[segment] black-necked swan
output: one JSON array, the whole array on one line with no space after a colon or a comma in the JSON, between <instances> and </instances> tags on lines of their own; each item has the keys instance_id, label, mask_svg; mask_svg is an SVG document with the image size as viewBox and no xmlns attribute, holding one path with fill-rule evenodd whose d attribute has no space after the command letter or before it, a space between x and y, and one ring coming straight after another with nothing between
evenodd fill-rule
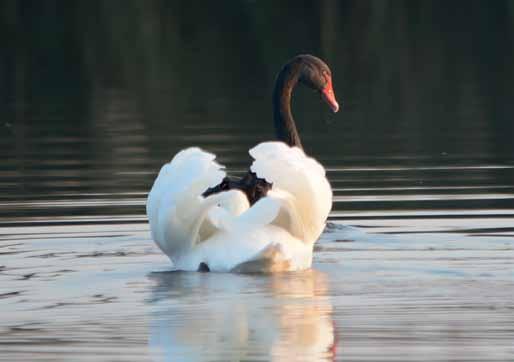
<instances>
[{"instance_id":1,"label":"black-necked swan","mask_svg":"<svg viewBox=\"0 0 514 362\"><path fill-rule=\"evenodd\" d=\"M322 60L311 55L298 55L284 65L277 77L273 94L273 117L278 141L262 142L248 151L254 160L247 175L239 180L228 179L223 167L215 161L215 155L194 147L185 149L176 154L171 161L162 167L149 194L146 207L153 240L171 260L175 269L184 270L259 272L291 271L309 268L312 262L313 245L322 232L332 205L332 191L322 165L304 153L291 111L290 105L292 92L298 82L318 91L335 113L339 107L334 94L330 69Z\"/></svg>"}]
</instances>

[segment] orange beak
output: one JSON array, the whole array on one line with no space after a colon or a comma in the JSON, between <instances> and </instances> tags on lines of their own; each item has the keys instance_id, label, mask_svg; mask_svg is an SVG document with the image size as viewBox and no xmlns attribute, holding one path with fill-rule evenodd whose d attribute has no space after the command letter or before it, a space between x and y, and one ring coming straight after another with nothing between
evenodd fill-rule
<instances>
[{"instance_id":1,"label":"orange beak","mask_svg":"<svg viewBox=\"0 0 514 362\"><path fill-rule=\"evenodd\" d=\"M338 112L339 108L339 105L335 97L335 96L332 85L332 81L331 77L327 76L327 83L325 87L322 91L321 93L322 97L327 103L329 105L331 109L334 113Z\"/></svg>"}]
</instances>

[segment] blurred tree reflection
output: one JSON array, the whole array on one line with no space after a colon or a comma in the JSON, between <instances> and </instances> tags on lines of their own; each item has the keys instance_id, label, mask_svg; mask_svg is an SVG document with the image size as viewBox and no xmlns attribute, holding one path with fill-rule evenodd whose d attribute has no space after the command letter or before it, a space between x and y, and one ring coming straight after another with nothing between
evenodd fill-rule
<instances>
[{"instance_id":1,"label":"blurred tree reflection","mask_svg":"<svg viewBox=\"0 0 514 362\"><path fill-rule=\"evenodd\" d=\"M262 130L239 141L246 147L262 139L262 131L271 137L269 96L275 74L285 60L297 53L312 52L326 59L334 71L336 92L344 103L339 122L303 122L309 119L325 119L326 115L309 94L299 90L294 106L306 138L316 134L326 138L322 151L329 154L370 156L383 154L412 155L466 154L471 151L470 157L493 156L500 162L511 162L514 149L513 109L514 6L512 1L417 1L403 0L243 1L203 2L192 0L144 1L1 0L0 5L2 26L6 47L0 59L0 100L5 142L9 142L8 155L19 157L29 151L39 152L35 141L27 135L33 127L44 125L50 131L70 123L93 137L84 150L100 157L115 149L114 136L123 129L137 129L145 138L145 149L162 159L156 135L180 133L184 125L200 127L211 124ZM167 157L183 145L177 141L167 148Z\"/></svg>"}]
</instances>

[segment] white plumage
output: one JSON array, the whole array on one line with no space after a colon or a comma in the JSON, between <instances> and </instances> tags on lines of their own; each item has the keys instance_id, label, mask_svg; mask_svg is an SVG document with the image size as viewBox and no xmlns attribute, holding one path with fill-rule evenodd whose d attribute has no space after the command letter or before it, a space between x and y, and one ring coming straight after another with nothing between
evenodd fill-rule
<instances>
[{"instance_id":1,"label":"white plumage","mask_svg":"<svg viewBox=\"0 0 514 362\"><path fill-rule=\"evenodd\" d=\"M264 272L308 269L312 261L313 245L322 232L332 203L332 192L323 168L315 159L308 157L299 147L291 147L281 142L263 142L249 151L254 160L250 169L260 177L273 184L272 190L251 207L244 193L235 189L203 197L202 193L208 188L219 184L225 176L222 166L215 162L215 156L198 148L189 148L179 152L170 162L162 167L149 194L147 202L147 212L154 241L171 260L175 268L181 270L197 270L203 262L212 271L223 271Z\"/></svg>"}]
</instances>

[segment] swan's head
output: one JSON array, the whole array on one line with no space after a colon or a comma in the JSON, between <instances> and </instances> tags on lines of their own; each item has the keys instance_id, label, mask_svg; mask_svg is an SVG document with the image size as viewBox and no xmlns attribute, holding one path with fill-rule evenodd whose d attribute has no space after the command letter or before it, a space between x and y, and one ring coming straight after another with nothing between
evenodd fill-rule
<instances>
[{"instance_id":1,"label":"swan's head","mask_svg":"<svg viewBox=\"0 0 514 362\"><path fill-rule=\"evenodd\" d=\"M299 81L310 88L320 92L321 96L330 107L333 112L337 112L339 109L339 105L336 99L332 84L332 78L331 71L327 64L317 57L310 55L298 55L291 61L300 65L300 72Z\"/></svg>"}]
</instances>

